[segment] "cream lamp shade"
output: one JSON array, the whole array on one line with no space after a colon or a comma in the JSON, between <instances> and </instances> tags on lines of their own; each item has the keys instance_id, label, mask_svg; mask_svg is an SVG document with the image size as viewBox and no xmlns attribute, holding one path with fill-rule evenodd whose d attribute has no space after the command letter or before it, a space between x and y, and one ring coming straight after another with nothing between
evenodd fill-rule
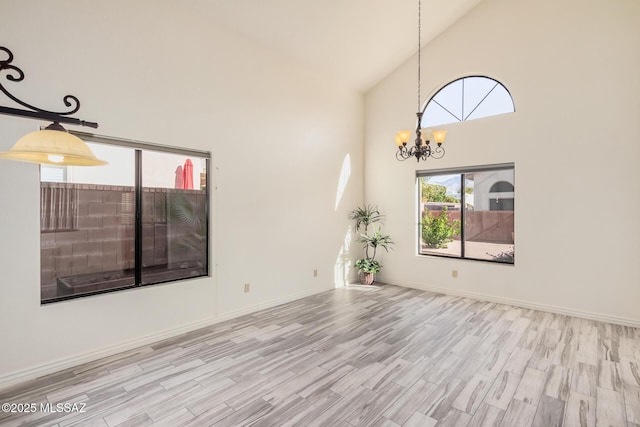
<instances>
[{"instance_id":1,"label":"cream lamp shade","mask_svg":"<svg viewBox=\"0 0 640 427\"><path fill-rule=\"evenodd\" d=\"M433 136L431 129L427 128L424 128L420 129L422 143L425 144L431 140Z\"/></svg>"},{"instance_id":2,"label":"cream lamp shade","mask_svg":"<svg viewBox=\"0 0 640 427\"><path fill-rule=\"evenodd\" d=\"M410 139L411 131L409 130L402 130L398 132L398 135L402 144L404 144L408 143L409 139Z\"/></svg>"},{"instance_id":3,"label":"cream lamp shade","mask_svg":"<svg viewBox=\"0 0 640 427\"><path fill-rule=\"evenodd\" d=\"M444 141L446 137L447 131L445 130L437 130L439 131L434 131L433 134L434 139L437 144L442 144Z\"/></svg>"},{"instance_id":4,"label":"cream lamp shade","mask_svg":"<svg viewBox=\"0 0 640 427\"><path fill-rule=\"evenodd\" d=\"M19 139L10 151L0 153L0 157L15 160L45 164L58 165L91 166L106 165L107 162L96 158L90 148L79 138L69 133L58 123L53 123L43 130L32 132Z\"/></svg>"}]
</instances>

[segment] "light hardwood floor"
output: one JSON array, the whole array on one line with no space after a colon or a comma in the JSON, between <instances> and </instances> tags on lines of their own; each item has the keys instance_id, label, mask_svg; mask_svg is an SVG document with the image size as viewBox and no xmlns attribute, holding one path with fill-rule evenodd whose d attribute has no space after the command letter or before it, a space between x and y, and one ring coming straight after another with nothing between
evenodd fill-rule
<instances>
[{"instance_id":1,"label":"light hardwood floor","mask_svg":"<svg viewBox=\"0 0 640 427\"><path fill-rule=\"evenodd\" d=\"M507 426L598 426L637 427L640 423L640 330L492 303L386 285L379 287L354 287L330 291L67 370L0 393L0 402L85 404L84 413L0 414L0 425L57 426L231 426L242 425L269 426Z\"/></svg>"}]
</instances>

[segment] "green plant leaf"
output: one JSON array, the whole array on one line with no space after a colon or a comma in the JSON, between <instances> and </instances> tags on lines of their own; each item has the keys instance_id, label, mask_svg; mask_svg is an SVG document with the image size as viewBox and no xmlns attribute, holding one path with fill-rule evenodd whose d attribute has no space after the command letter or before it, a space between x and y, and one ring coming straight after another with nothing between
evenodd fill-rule
<instances>
[{"instance_id":1,"label":"green plant leaf","mask_svg":"<svg viewBox=\"0 0 640 427\"><path fill-rule=\"evenodd\" d=\"M450 221L447 208L445 207L440 213L439 215L435 215L428 210L424 213L423 221L421 222L422 240L429 248L446 248L448 243L452 241L454 236L460 233L460 221L458 220Z\"/></svg>"},{"instance_id":2,"label":"green plant leaf","mask_svg":"<svg viewBox=\"0 0 640 427\"><path fill-rule=\"evenodd\" d=\"M384 221L384 215L380 214L377 206L371 205L364 205L366 206L359 207L353 210L349 213L349 219L354 221L354 228L357 233L362 227L365 232L370 224L376 223Z\"/></svg>"},{"instance_id":3,"label":"green plant leaf","mask_svg":"<svg viewBox=\"0 0 640 427\"><path fill-rule=\"evenodd\" d=\"M369 259L360 259L356 261L355 265L359 272L371 273L375 273L379 272L382 266L376 261Z\"/></svg>"}]
</instances>

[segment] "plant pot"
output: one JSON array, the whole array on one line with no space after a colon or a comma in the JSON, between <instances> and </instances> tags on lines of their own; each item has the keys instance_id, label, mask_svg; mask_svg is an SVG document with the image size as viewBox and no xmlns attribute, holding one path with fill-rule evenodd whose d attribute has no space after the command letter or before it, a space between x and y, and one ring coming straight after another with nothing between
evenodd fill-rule
<instances>
[{"instance_id":1,"label":"plant pot","mask_svg":"<svg viewBox=\"0 0 640 427\"><path fill-rule=\"evenodd\" d=\"M375 273L361 272L360 274L360 278L361 284L366 285L371 285L374 281Z\"/></svg>"}]
</instances>

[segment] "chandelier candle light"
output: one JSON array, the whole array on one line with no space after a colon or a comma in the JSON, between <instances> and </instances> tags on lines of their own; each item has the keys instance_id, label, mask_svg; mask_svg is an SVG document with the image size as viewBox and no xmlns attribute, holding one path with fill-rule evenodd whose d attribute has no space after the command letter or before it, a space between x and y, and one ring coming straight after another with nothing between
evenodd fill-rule
<instances>
[{"instance_id":1,"label":"chandelier candle light","mask_svg":"<svg viewBox=\"0 0 640 427\"><path fill-rule=\"evenodd\" d=\"M402 161L415 157L417 162L421 160L425 161L430 157L438 159L444 157L445 151L442 145L445 139L447 131L441 130L432 131L428 129L421 129L423 112L421 109L421 94L420 92L421 74L421 2L420 0L418 2L418 64L417 71L418 77L417 94L418 112L416 113L417 119L415 145L407 149L407 144L411 136L411 130L402 130L397 133L395 137L395 141L398 148L396 152L396 159ZM433 148L430 144L431 138L438 146Z\"/></svg>"}]
</instances>

